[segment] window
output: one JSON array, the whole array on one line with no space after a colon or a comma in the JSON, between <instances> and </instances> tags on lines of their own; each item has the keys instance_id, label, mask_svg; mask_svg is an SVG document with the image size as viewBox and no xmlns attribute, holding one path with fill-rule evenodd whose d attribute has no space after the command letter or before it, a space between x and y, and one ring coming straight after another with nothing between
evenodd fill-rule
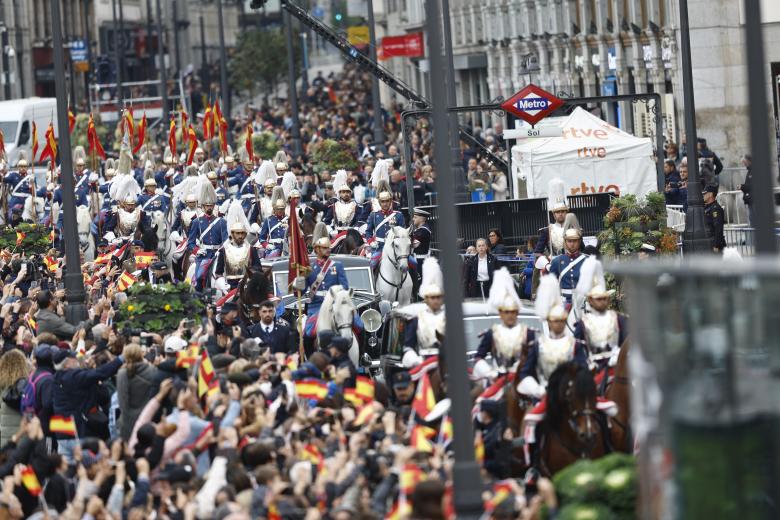
<instances>
[{"instance_id":1,"label":"window","mask_svg":"<svg viewBox=\"0 0 780 520\"><path fill-rule=\"evenodd\" d=\"M21 129L17 143L17 146L27 145L30 141L30 125L29 121L24 121L22 124ZM12 135L11 133L6 135Z\"/></svg>"}]
</instances>

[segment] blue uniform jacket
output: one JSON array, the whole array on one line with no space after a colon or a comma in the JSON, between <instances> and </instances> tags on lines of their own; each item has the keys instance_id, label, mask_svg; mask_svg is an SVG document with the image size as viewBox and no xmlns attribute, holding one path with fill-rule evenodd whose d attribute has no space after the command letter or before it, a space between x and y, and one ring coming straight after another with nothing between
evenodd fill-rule
<instances>
[{"instance_id":1,"label":"blue uniform jacket","mask_svg":"<svg viewBox=\"0 0 780 520\"><path fill-rule=\"evenodd\" d=\"M328 270L323 279L322 283L318 286L315 294L311 295L311 303L316 305L322 303L325 292L335 285L340 285L345 289L349 289L348 280L343 266L340 261L327 259L323 262L317 259L313 263L311 272L306 278L306 292L310 290L325 263L329 263Z\"/></svg>"},{"instance_id":2,"label":"blue uniform jacket","mask_svg":"<svg viewBox=\"0 0 780 520\"><path fill-rule=\"evenodd\" d=\"M167 212L170 204L170 200L169 196L163 193L158 193L150 194L145 191L140 194L137 200L137 205L141 207L147 214L155 211Z\"/></svg>"},{"instance_id":3,"label":"blue uniform jacket","mask_svg":"<svg viewBox=\"0 0 780 520\"><path fill-rule=\"evenodd\" d=\"M273 245L273 249L282 250L287 229L283 222L284 218L280 219L275 215L272 215L264 221L258 236L258 240L261 242L267 242Z\"/></svg>"},{"instance_id":4,"label":"blue uniform jacket","mask_svg":"<svg viewBox=\"0 0 780 520\"><path fill-rule=\"evenodd\" d=\"M405 224L403 214L398 211L392 210L387 213L380 211L371 213L367 219L366 239L375 238L379 241L383 242L388 232L392 227L397 226L403 227ZM394 216L386 222L384 222L390 215Z\"/></svg>"},{"instance_id":5,"label":"blue uniform jacket","mask_svg":"<svg viewBox=\"0 0 780 520\"><path fill-rule=\"evenodd\" d=\"M575 255L563 254L553 258L547 270L558 278L562 295L567 303L571 303L573 292L577 285L580 275L580 271L585 259L588 255L581 253L576 253ZM574 264L571 268L568 266Z\"/></svg>"},{"instance_id":6,"label":"blue uniform jacket","mask_svg":"<svg viewBox=\"0 0 780 520\"><path fill-rule=\"evenodd\" d=\"M214 216L203 215L192 222L188 236L187 250L191 253L198 247L198 255L213 258L216 252L229 237L225 220L222 218ZM212 222L216 217L220 220L212 226Z\"/></svg>"}]
</instances>

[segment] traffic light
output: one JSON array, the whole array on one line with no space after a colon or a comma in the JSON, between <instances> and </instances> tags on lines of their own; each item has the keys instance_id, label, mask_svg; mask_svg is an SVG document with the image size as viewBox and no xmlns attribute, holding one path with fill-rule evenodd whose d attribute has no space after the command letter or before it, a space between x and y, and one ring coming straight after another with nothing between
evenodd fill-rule
<instances>
[{"instance_id":1,"label":"traffic light","mask_svg":"<svg viewBox=\"0 0 780 520\"><path fill-rule=\"evenodd\" d=\"M343 16L341 13L336 13L334 17L337 22L340 22L342 20Z\"/></svg>"}]
</instances>

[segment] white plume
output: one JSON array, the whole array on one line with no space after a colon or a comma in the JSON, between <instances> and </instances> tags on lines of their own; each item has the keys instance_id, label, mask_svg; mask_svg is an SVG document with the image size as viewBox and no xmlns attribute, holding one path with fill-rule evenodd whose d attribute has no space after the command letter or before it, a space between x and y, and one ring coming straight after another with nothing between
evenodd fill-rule
<instances>
[{"instance_id":1,"label":"white plume","mask_svg":"<svg viewBox=\"0 0 780 520\"><path fill-rule=\"evenodd\" d=\"M557 305L562 305L563 303L560 292L559 282L554 275L549 274L541 277L537 291L535 306L535 312L542 320L546 320L551 309Z\"/></svg>"},{"instance_id":2,"label":"white plume","mask_svg":"<svg viewBox=\"0 0 780 520\"><path fill-rule=\"evenodd\" d=\"M419 295L424 298L426 296L432 294L439 294L443 292L443 275L437 258L433 257L429 257L424 261L422 269L422 280L419 291Z\"/></svg>"},{"instance_id":3,"label":"white plume","mask_svg":"<svg viewBox=\"0 0 780 520\"><path fill-rule=\"evenodd\" d=\"M515 289L514 281L506 267L502 268L494 272L494 278L490 290L488 302L492 310L497 310L509 300L515 303L519 308L521 305L521 301Z\"/></svg>"}]
</instances>

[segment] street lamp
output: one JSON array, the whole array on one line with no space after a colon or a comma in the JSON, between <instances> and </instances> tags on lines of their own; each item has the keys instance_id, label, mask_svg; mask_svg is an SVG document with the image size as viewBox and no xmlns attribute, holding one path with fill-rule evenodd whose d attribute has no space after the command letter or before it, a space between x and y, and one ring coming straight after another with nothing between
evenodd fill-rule
<instances>
[{"instance_id":1,"label":"street lamp","mask_svg":"<svg viewBox=\"0 0 780 520\"><path fill-rule=\"evenodd\" d=\"M10 72L10 58L11 56L8 51L9 47L9 40L8 29L4 24L0 24L0 44L3 50L2 62L3 72L4 99L7 100L11 99Z\"/></svg>"},{"instance_id":2,"label":"street lamp","mask_svg":"<svg viewBox=\"0 0 780 520\"><path fill-rule=\"evenodd\" d=\"M373 132L375 145L384 151L385 140L384 129L384 124L381 109L379 82L375 75L372 79L372 107L374 114L374 127ZM368 12L369 42L369 56L375 63L377 60L375 21L374 16L373 0L368 0L367 4ZM408 173L407 183L411 183L411 172Z\"/></svg>"},{"instance_id":3,"label":"street lamp","mask_svg":"<svg viewBox=\"0 0 780 520\"><path fill-rule=\"evenodd\" d=\"M455 204L455 184L446 175L438 174L436 184L438 194L440 254L444 279L446 330L446 365L448 377L447 391L452 403L451 411L455 435L452 443L455 459L453 470L453 499L458 519L476 519L481 516L482 510L480 469L475 460L470 410L471 406L464 335L462 290L460 281L460 260L456 247L457 241L458 217ZM426 0L426 18L430 59L431 93L435 164L440 171L446 171L451 162L448 130L453 131L449 124L447 102L448 98L444 82L437 80L443 74L445 63L441 55L440 8L438 0Z\"/></svg>"},{"instance_id":4,"label":"street lamp","mask_svg":"<svg viewBox=\"0 0 780 520\"><path fill-rule=\"evenodd\" d=\"M687 0L680 0L679 4L680 18L680 30L683 86L687 148L687 158L689 175L688 180L688 203L683 241L684 250L688 253L702 253L711 251L711 243L707 236L704 217L704 208L697 153L697 135L692 70L688 9ZM662 151L658 150L659 159Z\"/></svg>"},{"instance_id":5,"label":"street lamp","mask_svg":"<svg viewBox=\"0 0 780 520\"><path fill-rule=\"evenodd\" d=\"M169 120L169 111L167 87L167 67L165 61L165 56L163 46L163 30L162 21L161 0L156 0L156 13L157 21L158 43L158 56L160 76L160 85L162 100L162 121L161 128L165 129L165 125L167 125Z\"/></svg>"},{"instance_id":6,"label":"street lamp","mask_svg":"<svg viewBox=\"0 0 780 520\"><path fill-rule=\"evenodd\" d=\"M295 73L295 58L293 44L292 27L292 23L289 12L283 8L283 18L286 35L286 39L288 66L288 93L292 115L292 121L291 134L293 158L296 160L303 154L300 130L300 123L298 111L298 102Z\"/></svg>"},{"instance_id":7,"label":"street lamp","mask_svg":"<svg viewBox=\"0 0 780 520\"><path fill-rule=\"evenodd\" d=\"M80 251L77 227L70 138L68 130L68 114L63 42L61 25L60 0L51 0L53 51L58 126L59 132L59 150L62 179L62 206L63 216L62 241L65 245L65 257L66 265L64 279L67 300L69 304L66 310L66 318L70 324L76 324L85 319L86 315L85 294L81 269Z\"/></svg>"},{"instance_id":8,"label":"street lamp","mask_svg":"<svg viewBox=\"0 0 780 520\"><path fill-rule=\"evenodd\" d=\"M227 62L224 30L223 7L223 0L216 0L218 13L218 22L220 49L220 76L222 101L227 117L228 129L230 129L232 120L231 117L231 99L227 76Z\"/></svg>"}]
</instances>

